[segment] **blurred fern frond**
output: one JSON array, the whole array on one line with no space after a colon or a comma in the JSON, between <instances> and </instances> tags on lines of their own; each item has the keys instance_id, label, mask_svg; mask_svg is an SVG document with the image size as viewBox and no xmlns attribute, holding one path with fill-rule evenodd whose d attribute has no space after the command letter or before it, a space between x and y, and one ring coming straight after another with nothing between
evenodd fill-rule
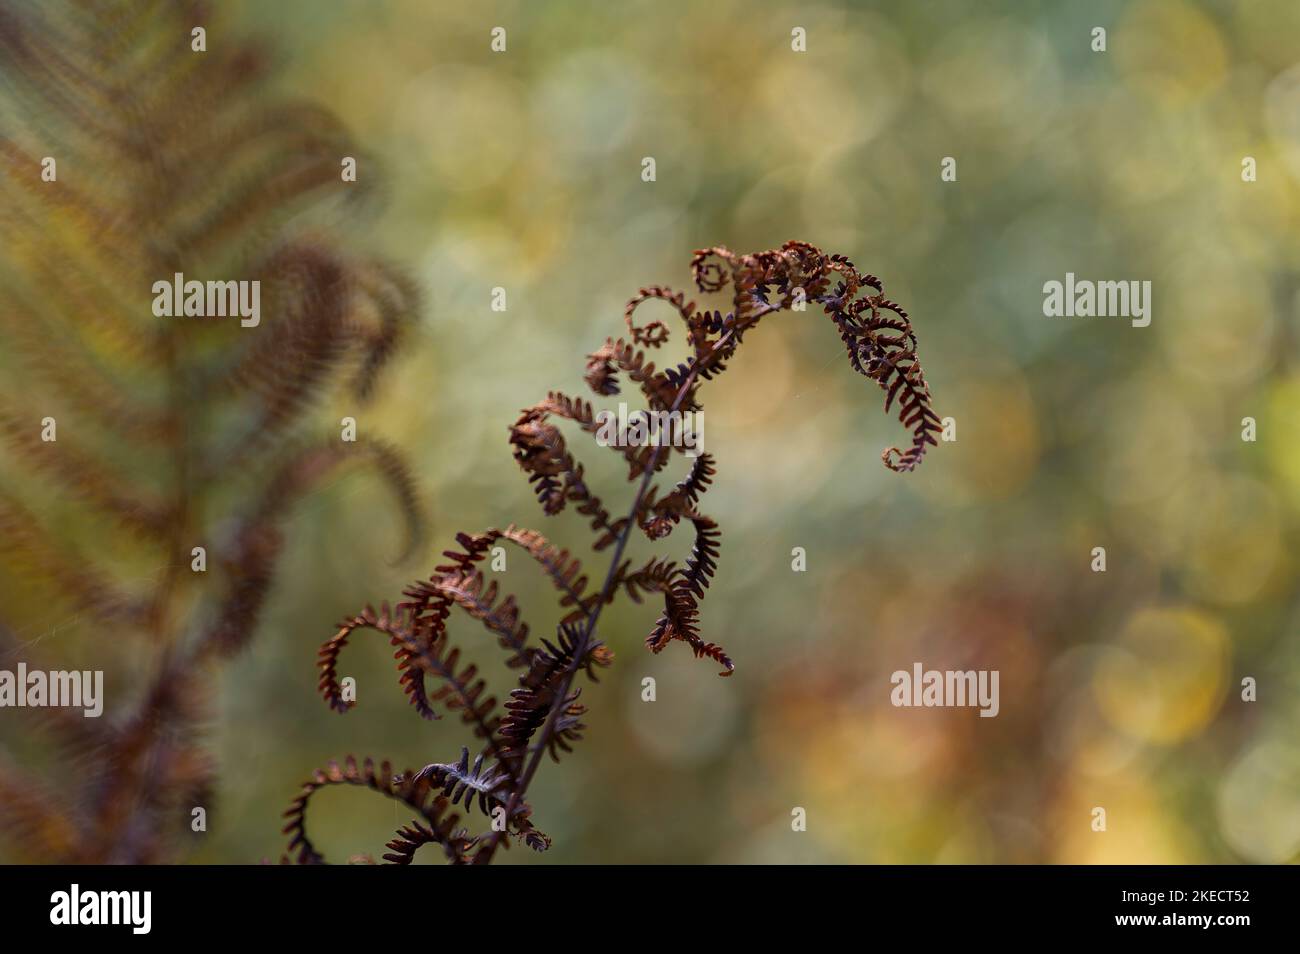
<instances>
[{"instance_id":1,"label":"blurred fern frond","mask_svg":"<svg viewBox=\"0 0 1300 954\"><path fill-rule=\"evenodd\" d=\"M24 770L8 744L0 748L0 822L22 856L36 861L151 862L176 858L194 805L204 805L221 776L203 746L203 723L213 715L204 690L221 661L247 647L276 574L284 519L293 504L339 466L367 465L392 487L414 541L423 527L414 483L400 453L378 440L346 442L324 430L319 409L337 394L364 402L398 346L419 302L414 283L390 265L350 252L341 241L348 217L365 207L368 181L344 181L341 164L359 150L330 112L276 98L267 91L268 56L253 46L212 30L207 4L156 1L92 4L8 3L0 7L0 595L0 659L59 669L129 668L136 696L118 684L101 721L52 709L32 710L69 752L74 782ZM191 281L260 281L260 323L247 327L237 318L155 317L153 285L179 274ZM51 615L92 637L81 658L24 636L47 626ZM429 815L407 838L428 839L440 820ZM194 572L195 547L205 548L206 572ZM209 31L200 51L193 30Z\"/></svg>"}]
</instances>

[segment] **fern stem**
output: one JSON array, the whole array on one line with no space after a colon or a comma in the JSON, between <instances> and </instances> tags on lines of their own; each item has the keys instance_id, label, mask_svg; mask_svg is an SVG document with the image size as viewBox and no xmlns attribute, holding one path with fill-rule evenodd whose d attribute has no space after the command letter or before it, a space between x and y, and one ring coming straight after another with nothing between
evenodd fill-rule
<instances>
[{"instance_id":1,"label":"fern stem","mask_svg":"<svg viewBox=\"0 0 1300 954\"><path fill-rule=\"evenodd\" d=\"M604 606L611 600L623 554L639 511L655 475L658 461L666 445L658 442L652 452L635 495L624 526L619 533L600 595L590 611L564 677L525 770L507 801L505 812L505 827L509 828L509 819L523 799L555 732L559 717L565 706L573 682L594 636L597 622ZM702 362L721 352L725 344L732 336L734 330L728 330L714 345L704 360L696 357L668 413L677 412L694 385ZM487 864L491 859L505 831L494 829L487 843L475 856L475 864Z\"/></svg>"}]
</instances>

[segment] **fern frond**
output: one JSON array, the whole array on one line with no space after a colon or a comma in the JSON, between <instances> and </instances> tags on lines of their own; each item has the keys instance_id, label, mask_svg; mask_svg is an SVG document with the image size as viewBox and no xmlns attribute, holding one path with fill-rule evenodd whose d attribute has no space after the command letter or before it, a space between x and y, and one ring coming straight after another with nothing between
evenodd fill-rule
<instances>
[{"instance_id":1,"label":"fern frond","mask_svg":"<svg viewBox=\"0 0 1300 954\"><path fill-rule=\"evenodd\" d=\"M515 775L501 766L485 766L483 755L479 755L471 766L468 748L462 747L460 759L454 763L432 763L419 770L412 779L416 783L428 783L435 789L439 789L452 805L461 804L468 810L477 805L481 812L503 825L498 831L509 830L535 850L542 851L550 847L551 839L532 825L530 818L531 810L525 802L513 803L509 797Z\"/></svg>"},{"instance_id":2,"label":"fern frond","mask_svg":"<svg viewBox=\"0 0 1300 954\"><path fill-rule=\"evenodd\" d=\"M40 779L28 776L13 765L0 763L0 826L4 827L14 847L33 862L47 863L77 856L78 847L84 842L84 833L77 822L75 806L69 804Z\"/></svg>"},{"instance_id":3,"label":"fern frond","mask_svg":"<svg viewBox=\"0 0 1300 954\"><path fill-rule=\"evenodd\" d=\"M476 804L485 815L490 815L495 805L504 803L502 792L507 790L506 782L510 774L499 767L484 766L484 757L480 754L471 766L469 762L469 750L463 747L459 761L455 763L432 763L419 770L414 777L415 782L428 780L433 787L439 788L452 804L461 804L470 809Z\"/></svg>"},{"instance_id":4,"label":"fern frond","mask_svg":"<svg viewBox=\"0 0 1300 954\"><path fill-rule=\"evenodd\" d=\"M332 761L324 768L315 771L284 815L287 820L281 832L289 836L288 849L298 864L321 864L325 861L308 836L306 826L307 811L312 797L322 789L339 785L361 786L399 802L414 810L425 823L418 828L418 842L403 829L398 831L398 838L388 844L397 858L386 855L385 859L398 864L408 864L419 845L433 842L441 846L452 864L466 863L474 842L458 827L459 815L449 811L451 804L446 798L432 796L429 785L416 780L410 772L395 776L388 761L383 761L377 769L373 760L367 757L360 767L353 756L347 756L342 766Z\"/></svg>"},{"instance_id":5,"label":"fern frond","mask_svg":"<svg viewBox=\"0 0 1300 954\"><path fill-rule=\"evenodd\" d=\"M544 840L528 822L527 790L545 754L556 761L584 736L586 710L574 681L580 672L590 679L612 656L595 634L600 612L621 591L638 604L648 592L660 594L665 605L645 642L657 654L673 641L685 642L696 657L715 661L727 677L736 667L722 647L702 638L699 606L719 566L721 530L699 507L717 472L713 457L700 452L685 477L664 495L651 480L672 456L666 446L620 448L637 488L626 517L614 518L586 481L585 472L552 419L568 420L600 443L598 418L589 402L552 390L543 401L523 410L509 430L512 453L547 515L559 514L572 503L597 534L594 549L615 548L601 589L591 593L578 561L534 532L515 529L456 535L460 550L449 550L429 580L408 586L399 609L410 623L399 639L403 689L421 699L428 655L444 643L450 610L457 606L484 625L511 654L509 667L522 669L487 748L472 763L465 747L458 762L427 765L415 778L435 784L454 803L477 806L485 814L503 811L513 832L538 847ZM916 341L907 312L886 297L878 278L860 274L848 259L797 241L778 249L740 257L724 247L698 250L690 263L695 283L703 294L733 288L731 311L697 311L684 295L662 286L643 287L624 309L629 338L611 338L588 356L584 378L597 396L618 395L622 374L638 386L652 411L696 411L700 386L724 372L746 334L766 316L809 301L819 303L831 318L848 350L850 365L885 389L887 414L897 400L899 420L912 431L914 445L905 452L889 448L882 457L890 470L907 471L918 466L938 427L916 352ZM559 591L559 606L568 610L553 641L528 646L528 627L513 596L502 596L477 567L499 539L520 544L544 568ZM671 334L665 321L636 325L636 309L652 299L668 303L685 323L691 358L659 371L642 350L661 347ZM694 541L683 563L656 556L635 570L623 555L633 525L653 540L663 539L683 521L694 527ZM333 663L356 620L345 625L322 653L327 700L335 687ZM510 844L496 826L475 843L473 862L490 863L496 848ZM394 845L405 858L424 837L417 830Z\"/></svg>"},{"instance_id":6,"label":"fern frond","mask_svg":"<svg viewBox=\"0 0 1300 954\"><path fill-rule=\"evenodd\" d=\"M438 830L415 821L397 831L394 838L385 845L390 851L382 856L384 860L396 865L410 865L418 849L427 844L434 844L441 847L450 861L461 864L468 863L470 853L477 841L463 830L454 828L455 816L450 816L450 821L444 822Z\"/></svg>"},{"instance_id":7,"label":"fern frond","mask_svg":"<svg viewBox=\"0 0 1300 954\"><path fill-rule=\"evenodd\" d=\"M369 398L418 310L419 290L400 270L340 244L337 214L357 207L372 186L341 181L338 157L359 154L344 126L326 109L266 95L267 54L230 33L199 57L189 49L192 26L212 27L207 3L143 1L129 4L0 4L0 289L0 503L0 564L17 575L54 590L63 607L147 676L127 711L79 753L83 783L69 804L49 803L79 835L59 861L174 861L179 854L177 799L208 798L221 774L205 746L206 693L217 666L250 643L277 575L284 519L292 504L350 461L369 465L393 489L406 521L408 550L418 545L424 518L412 476L398 450L382 442L311 444L315 409L341 391ZM182 273L189 279L264 282L259 324L156 317L149 306L153 287ZM101 552L100 525L110 521L131 532L129 559ZM146 585L118 581L135 558L155 568ZM188 572L193 546L207 549L207 573ZM45 416L57 420L57 440L40 434ZM45 500L44 483L65 492L54 505ZM57 159L57 176L42 177L45 156Z\"/></svg>"}]
</instances>

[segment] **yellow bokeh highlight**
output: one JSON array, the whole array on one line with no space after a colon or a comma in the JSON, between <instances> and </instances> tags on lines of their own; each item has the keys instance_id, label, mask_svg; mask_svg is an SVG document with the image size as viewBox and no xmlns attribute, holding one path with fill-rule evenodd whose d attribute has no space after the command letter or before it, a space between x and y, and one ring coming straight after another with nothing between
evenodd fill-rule
<instances>
[{"instance_id":1,"label":"yellow bokeh highlight","mask_svg":"<svg viewBox=\"0 0 1300 954\"><path fill-rule=\"evenodd\" d=\"M1063 864L1191 864L1201 860L1192 852L1190 833L1184 830L1157 788L1141 776L1132 775L1102 782L1093 780L1072 780L1054 808L1051 838L1053 861ZM1105 810L1105 831L1094 830L1094 811L1097 807Z\"/></svg>"},{"instance_id":2,"label":"yellow bokeh highlight","mask_svg":"<svg viewBox=\"0 0 1300 954\"><path fill-rule=\"evenodd\" d=\"M1130 736L1153 744L1170 745L1194 736L1207 726L1223 699L1227 677L1228 637L1222 625L1213 617L1196 609L1171 607L1141 609L1128 620L1113 647L1098 664L1093 679L1093 690L1100 710L1110 722Z\"/></svg>"},{"instance_id":3,"label":"yellow bokeh highlight","mask_svg":"<svg viewBox=\"0 0 1300 954\"><path fill-rule=\"evenodd\" d=\"M1131 86L1168 107L1186 106L1215 89L1224 79L1228 60L1223 40L1211 17L1192 5L1174 0L1153 0L1134 5L1117 28L1111 31L1109 41L1124 79Z\"/></svg>"},{"instance_id":4,"label":"yellow bokeh highlight","mask_svg":"<svg viewBox=\"0 0 1300 954\"><path fill-rule=\"evenodd\" d=\"M1263 432L1256 438L1264 447L1270 466L1279 479L1280 487L1286 494L1293 509L1300 509L1300 376L1294 375L1277 382L1268 398L1267 415L1258 422Z\"/></svg>"}]
</instances>

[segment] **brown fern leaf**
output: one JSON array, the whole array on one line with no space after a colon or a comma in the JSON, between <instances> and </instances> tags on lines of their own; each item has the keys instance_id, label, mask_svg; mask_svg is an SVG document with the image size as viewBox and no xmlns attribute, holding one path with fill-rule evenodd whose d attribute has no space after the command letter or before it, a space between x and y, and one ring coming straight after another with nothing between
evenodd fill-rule
<instances>
[{"instance_id":1,"label":"brown fern leaf","mask_svg":"<svg viewBox=\"0 0 1300 954\"><path fill-rule=\"evenodd\" d=\"M427 765L414 775L413 781L417 783L427 782L453 804L462 804L468 810L477 805L483 814L495 818L502 827L496 830L513 830L517 836L535 850L544 850L550 846L551 840L528 820L532 810L523 801L513 805L509 800L514 774L500 766L487 767L481 754L470 765L468 748L462 747L460 759L454 763L435 763Z\"/></svg>"},{"instance_id":2,"label":"brown fern leaf","mask_svg":"<svg viewBox=\"0 0 1300 954\"><path fill-rule=\"evenodd\" d=\"M427 641L384 604L378 612L368 606L362 613L343 622L337 634L319 650L321 675L319 688L328 705L340 714L349 711L355 703L344 699L337 669L339 656L353 633L360 629L369 629L387 636L396 650L403 686L413 704L424 718L438 719L431 702L442 702L451 712L461 712L463 721L474 726L476 735L485 740L490 750L498 754L504 749L496 733L501 720L497 712L497 699L486 692L486 682L477 676L477 665L459 666L459 651L442 638ZM413 673L417 672L440 679L441 684L434 693L426 695L423 680L414 678Z\"/></svg>"},{"instance_id":3,"label":"brown fern leaf","mask_svg":"<svg viewBox=\"0 0 1300 954\"><path fill-rule=\"evenodd\" d=\"M86 838L74 806L70 805L40 779L27 776L14 765L0 763L0 821L14 843L32 857L69 857L75 855Z\"/></svg>"},{"instance_id":4,"label":"brown fern leaf","mask_svg":"<svg viewBox=\"0 0 1300 954\"><path fill-rule=\"evenodd\" d=\"M298 864L323 864L325 859L307 836L306 817L311 798L322 789L338 785L360 786L402 803L415 811L424 824L417 821L419 841L407 834L407 829L398 829L397 838L387 846L399 857L385 859L398 864L409 864L415 852L421 844L436 843L442 847L449 861L454 864L465 863L475 842L458 827L459 815L449 811L451 804L447 799L433 795L428 784L415 778L410 772L395 776L388 761L384 761L376 768L374 761L367 757L359 767L354 757L348 755L342 766L332 761L324 768L315 771L284 815L287 820L281 832L289 836L288 849Z\"/></svg>"},{"instance_id":5,"label":"brown fern leaf","mask_svg":"<svg viewBox=\"0 0 1300 954\"><path fill-rule=\"evenodd\" d=\"M608 667L612 662L612 655L600 641L588 641L580 659L577 654L582 641L580 628L572 624L560 624L555 644L543 639L543 647L534 654L529 671L520 680L520 687L513 690L506 706L507 714L500 727L506 759L522 763L527 756L532 739L556 706L567 673L581 668L593 682L595 669ZM559 752L572 752L572 744L580 740L586 726L580 721L587 708L578 702L578 690L567 695L559 711L555 729L547 741L547 750L554 761L559 761Z\"/></svg>"},{"instance_id":6,"label":"brown fern leaf","mask_svg":"<svg viewBox=\"0 0 1300 954\"><path fill-rule=\"evenodd\" d=\"M390 851L382 856L384 860L396 865L411 865L417 850L427 844L436 844L443 848L449 860L455 863L467 863L475 841L463 829L453 830L453 824L444 824L440 831L416 821L410 823L397 831L394 838L385 845Z\"/></svg>"},{"instance_id":7,"label":"brown fern leaf","mask_svg":"<svg viewBox=\"0 0 1300 954\"><path fill-rule=\"evenodd\" d=\"M76 796L47 804L63 821L31 825L41 844L24 834L15 814L0 824L23 854L41 862L170 862L182 855L186 800L209 797L222 774L207 751L205 725L213 713L205 691L224 662L251 643L277 573L285 519L293 505L348 463L368 464L392 487L406 521L409 548L418 545L422 518L414 483L400 453L382 441L320 443L318 407L342 392L359 402L370 396L418 310L419 292L399 270L343 246L320 209L361 203L370 184L341 182L337 157L359 154L349 134L327 110L267 95L267 55L228 32L200 57L189 48L192 27L212 27L212 5L185 1L87 4L0 4L0 234L0 444L0 571L15 573L58 601L59 625L84 630L122 655L114 663L148 674L112 727L79 748ZM151 309L150 290L182 273L187 280L262 283L258 321L161 318ZM41 799L40 771L12 776L11 804ZM44 627L40 609L5 607ZM42 177L42 158L57 159L57 175ZM201 547L205 573L191 564Z\"/></svg>"},{"instance_id":8,"label":"brown fern leaf","mask_svg":"<svg viewBox=\"0 0 1300 954\"><path fill-rule=\"evenodd\" d=\"M554 390L510 425L511 452L548 516L574 506L596 533L593 550L614 549L602 587L592 592L577 560L533 531L514 528L456 535L460 550L448 550L431 578L408 586L399 609L409 622L397 639L402 687L422 700L425 676L454 681L455 671L430 665L427 658L445 644L447 622L453 606L482 623L510 653L509 668L523 668L483 751L471 762L467 747L458 762L427 765L415 778L435 785L451 800L509 820L474 840L473 863L489 863L509 830L537 848L550 843L532 827L526 793L544 754L556 761L584 736L586 711L574 680L610 663L611 654L595 634L600 612L620 591L639 604L647 593L658 593L665 605L645 642L656 654L673 641L685 642L696 656L719 664L724 677L736 668L726 651L700 634L700 603L718 569L721 530L699 507L718 471L713 456L695 452L687 475L665 494L651 481L680 447L662 442L610 443L602 415L589 402ZM697 411L699 387L723 373L747 332L768 314L816 303L830 316L848 350L850 365L886 391L886 413L898 400L900 421L912 431L912 446L904 452L891 447L882 457L889 469L909 472L919 464L939 427L916 352L916 341L907 312L885 297L878 278L860 274L844 256L827 255L807 243L790 242L779 249L741 257L722 247L696 251L690 267L702 294L733 288L731 311L697 311L683 294L662 286L643 287L625 307L626 338L610 338L586 359L585 380L596 396L619 395L621 374L638 386L652 414ZM501 539L522 546L547 573L558 590L560 608L568 610L553 641L528 646L528 627L513 596L503 596L478 566ZM586 482L585 473L554 420L567 422L624 457L636 490L626 517L615 518ZM644 351L662 346L671 335L665 321L635 322L637 309L647 301L662 301L676 311L686 328L691 357L680 365L657 370ZM683 521L694 528L694 541L683 563L656 556L635 570L622 556L633 526L652 540L664 539ZM375 625L372 611L347 623L322 651L322 687L334 705L336 653L356 624ZM426 837L414 828L389 846L406 858Z\"/></svg>"}]
</instances>

